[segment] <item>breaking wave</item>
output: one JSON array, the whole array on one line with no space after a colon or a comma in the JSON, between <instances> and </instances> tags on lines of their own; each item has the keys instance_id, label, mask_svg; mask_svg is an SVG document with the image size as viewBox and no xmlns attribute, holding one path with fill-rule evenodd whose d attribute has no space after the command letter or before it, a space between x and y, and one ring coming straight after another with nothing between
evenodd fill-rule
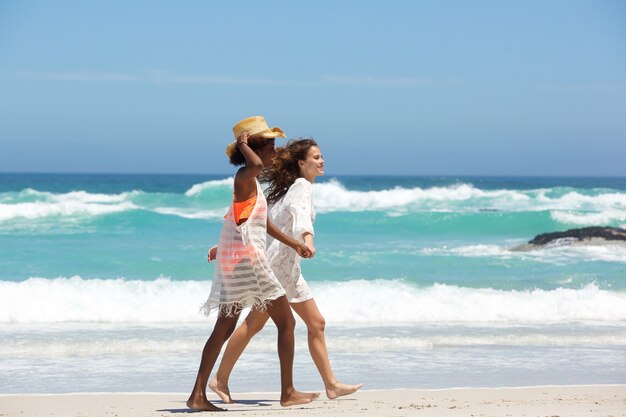
<instances>
[{"instance_id":1,"label":"breaking wave","mask_svg":"<svg viewBox=\"0 0 626 417\"><path fill-rule=\"evenodd\" d=\"M423 323L479 323L483 324L558 323L577 321L626 324L626 293L601 289L593 283L577 289L561 288L550 290L499 290L488 288L472 288L439 284L426 287L417 287L398 280L354 280L345 282L316 282L310 283L320 309L329 321L336 323L360 323L377 325ZM165 277L150 281L115 279L86 279L76 276L69 278L32 278L19 282L0 281L0 323L69 323L73 322L124 323L193 323L205 321L198 309L210 291L210 281L173 281Z\"/></svg>"}]
</instances>

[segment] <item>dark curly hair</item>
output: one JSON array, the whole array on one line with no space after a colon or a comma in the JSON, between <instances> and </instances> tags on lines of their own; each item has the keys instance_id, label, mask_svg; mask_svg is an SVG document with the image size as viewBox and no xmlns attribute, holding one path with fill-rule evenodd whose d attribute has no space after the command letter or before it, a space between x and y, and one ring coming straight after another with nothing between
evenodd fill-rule
<instances>
[{"instance_id":1,"label":"dark curly hair","mask_svg":"<svg viewBox=\"0 0 626 417\"><path fill-rule=\"evenodd\" d=\"M272 166L264 173L263 178L269 181L267 200L271 204L275 203L286 194L289 188L300 176L300 171L298 161L306 160L309 149L314 146L318 146L314 139L293 139L288 142L285 147L277 147Z\"/></svg>"},{"instance_id":2,"label":"dark curly hair","mask_svg":"<svg viewBox=\"0 0 626 417\"><path fill-rule=\"evenodd\" d=\"M246 162L245 158L239 147L235 147L235 150L229 158L230 163L235 166L244 165ZM261 137L252 137L248 139L248 146L254 151L261 149L269 140Z\"/></svg>"}]
</instances>

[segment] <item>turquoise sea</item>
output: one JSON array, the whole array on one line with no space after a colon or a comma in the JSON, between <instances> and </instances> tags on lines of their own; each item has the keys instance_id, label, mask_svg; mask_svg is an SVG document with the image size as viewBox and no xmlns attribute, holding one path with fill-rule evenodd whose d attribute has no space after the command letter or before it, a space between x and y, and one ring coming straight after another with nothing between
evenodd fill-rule
<instances>
[{"instance_id":1,"label":"turquoise sea","mask_svg":"<svg viewBox=\"0 0 626 417\"><path fill-rule=\"evenodd\" d=\"M528 253L508 250L542 233L598 224L626 228L626 178L453 177L327 176L314 184L317 255L303 262L303 272L327 321L327 340L336 376L348 383L364 382L367 388L423 388L615 383L626 383L626 245L578 246L557 245ZM204 343L215 318L202 316L198 310L210 291L213 265L206 262L206 250L215 243L232 195L232 178L227 175L148 175L0 174L0 393L126 392L185 392L191 389ZM233 391L279 391L279 378L274 329L269 325L251 344L234 371L230 384ZM319 390L323 387L307 351L305 327L299 321L294 374L298 389Z\"/></svg>"}]
</instances>

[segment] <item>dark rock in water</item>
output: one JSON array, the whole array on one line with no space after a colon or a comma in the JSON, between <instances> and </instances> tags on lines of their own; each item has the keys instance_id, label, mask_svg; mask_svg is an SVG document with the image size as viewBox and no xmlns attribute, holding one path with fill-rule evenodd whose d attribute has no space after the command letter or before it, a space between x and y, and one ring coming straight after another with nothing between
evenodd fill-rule
<instances>
[{"instance_id":1,"label":"dark rock in water","mask_svg":"<svg viewBox=\"0 0 626 417\"><path fill-rule=\"evenodd\" d=\"M527 251L539 249L546 247L554 247L570 245L596 245L613 244L626 245L626 229L610 227L587 227L583 228L571 229L561 232L546 233L538 235L527 243L510 249L512 251Z\"/></svg>"},{"instance_id":2,"label":"dark rock in water","mask_svg":"<svg viewBox=\"0 0 626 417\"><path fill-rule=\"evenodd\" d=\"M626 229L607 227L587 227L583 228L571 229L563 232L558 232L546 233L538 235L527 243L537 245L545 245L560 239L574 239L579 241L591 239L603 239L609 241L626 241Z\"/></svg>"}]
</instances>

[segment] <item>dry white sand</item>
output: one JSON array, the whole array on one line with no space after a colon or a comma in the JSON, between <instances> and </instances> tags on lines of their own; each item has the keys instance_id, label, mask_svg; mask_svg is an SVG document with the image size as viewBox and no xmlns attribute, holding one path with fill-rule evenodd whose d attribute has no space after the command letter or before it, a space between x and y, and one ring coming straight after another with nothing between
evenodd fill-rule
<instances>
[{"instance_id":1,"label":"dry white sand","mask_svg":"<svg viewBox=\"0 0 626 417\"><path fill-rule=\"evenodd\" d=\"M553 417L580 416L626 416L626 385L596 385L592 386L560 386L486 389L404 390L367 390L336 400L319 399L308 405L289 408L279 406L278 393L252 393L240 394L235 397L240 403L223 406L230 412L205 414L256 416L373 416L465 416L469 417L500 416L506 417L527 416ZM22 395L0 395L0 416L39 417L70 417L135 417L172 416L191 413L185 406L187 394L120 393L104 394Z\"/></svg>"}]
</instances>

